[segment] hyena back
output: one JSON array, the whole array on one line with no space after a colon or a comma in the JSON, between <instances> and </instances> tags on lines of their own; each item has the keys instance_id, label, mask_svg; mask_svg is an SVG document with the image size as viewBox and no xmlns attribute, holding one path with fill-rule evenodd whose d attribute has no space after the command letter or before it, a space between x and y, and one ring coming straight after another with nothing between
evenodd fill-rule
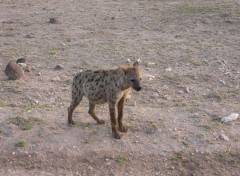
<instances>
[{"instance_id":1,"label":"hyena back","mask_svg":"<svg viewBox=\"0 0 240 176\"><path fill-rule=\"evenodd\" d=\"M76 75L73 80L72 91L72 100L69 108L68 109L68 124L74 125L73 121L72 116L74 110L79 104L84 96L88 98L89 102L89 109L88 113L96 120L98 124L104 124L104 121L98 118L95 113L95 108L96 104L108 103L111 121L112 131L113 136L117 139L121 138L119 131L123 132L127 132L126 126L124 126L122 121L123 117L123 107L127 96L132 88L137 91L140 91L142 88L140 84L141 78L139 63L135 62L132 66L120 66L116 69L108 70L101 70L95 71L89 70L81 72ZM116 115L118 111L118 121ZM118 123L118 129L116 128Z\"/></svg>"}]
</instances>

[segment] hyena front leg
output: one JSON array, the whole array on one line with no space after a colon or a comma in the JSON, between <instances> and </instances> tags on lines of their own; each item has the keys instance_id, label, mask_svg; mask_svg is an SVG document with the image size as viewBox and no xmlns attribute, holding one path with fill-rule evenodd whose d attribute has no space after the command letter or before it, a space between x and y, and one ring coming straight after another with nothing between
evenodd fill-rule
<instances>
[{"instance_id":1,"label":"hyena front leg","mask_svg":"<svg viewBox=\"0 0 240 176\"><path fill-rule=\"evenodd\" d=\"M119 129L118 127L119 131L123 132L127 132L127 130L128 130L126 126L124 126L122 121L123 117L123 109L125 101L125 97L122 97L118 103L118 121Z\"/></svg>"},{"instance_id":2,"label":"hyena front leg","mask_svg":"<svg viewBox=\"0 0 240 176\"><path fill-rule=\"evenodd\" d=\"M89 109L88 113L96 120L98 124L104 124L105 123L104 120L102 120L97 117L95 113L95 109L96 105L93 103L89 102Z\"/></svg>"},{"instance_id":3,"label":"hyena front leg","mask_svg":"<svg viewBox=\"0 0 240 176\"><path fill-rule=\"evenodd\" d=\"M115 139L121 139L121 134L118 132L117 127L116 111L116 103L112 102L109 102L109 109L111 121L112 131L112 133Z\"/></svg>"}]
</instances>

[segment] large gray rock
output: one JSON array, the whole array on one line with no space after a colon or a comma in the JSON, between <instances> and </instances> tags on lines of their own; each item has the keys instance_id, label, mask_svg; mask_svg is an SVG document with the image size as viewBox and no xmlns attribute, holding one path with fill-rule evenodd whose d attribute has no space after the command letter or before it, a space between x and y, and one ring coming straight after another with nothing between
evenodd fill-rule
<instances>
[{"instance_id":1,"label":"large gray rock","mask_svg":"<svg viewBox=\"0 0 240 176\"><path fill-rule=\"evenodd\" d=\"M14 61L10 61L6 67L5 69L5 73L10 80L15 80L20 79L24 77L24 72L22 68L15 62Z\"/></svg>"}]
</instances>

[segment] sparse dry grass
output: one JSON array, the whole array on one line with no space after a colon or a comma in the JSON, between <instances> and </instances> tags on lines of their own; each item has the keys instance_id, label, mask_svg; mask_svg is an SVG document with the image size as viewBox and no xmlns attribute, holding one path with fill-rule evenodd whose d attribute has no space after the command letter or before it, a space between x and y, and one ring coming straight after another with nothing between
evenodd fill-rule
<instances>
[{"instance_id":1,"label":"sparse dry grass","mask_svg":"<svg viewBox=\"0 0 240 176\"><path fill-rule=\"evenodd\" d=\"M121 155L117 155L119 156L116 156L115 161L120 165L124 165L129 159L125 156Z\"/></svg>"},{"instance_id":2,"label":"sparse dry grass","mask_svg":"<svg viewBox=\"0 0 240 176\"><path fill-rule=\"evenodd\" d=\"M30 130L34 125L34 124L38 123L37 124L45 122L45 119L41 118L43 117L33 115L31 116L18 116L14 118L11 118L7 119L8 123L10 123L20 127L23 130Z\"/></svg>"},{"instance_id":3,"label":"sparse dry grass","mask_svg":"<svg viewBox=\"0 0 240 176\"><path fill-rule=\"evenodd\" d=\"M16 142L15 146L18 147L25 147L26 146L26 142L24 140L20 140Z\"/></svg>"},{"instance_id":4,"label":"sparse dry grass","mask_svg":"<svg viewBox=\"0 0 240 176\"><path fill-rule=\"evenodd\" d=\"M3 102L0 102L0 107L5 107L7 105Z\"/></svg>"}]
</instances>

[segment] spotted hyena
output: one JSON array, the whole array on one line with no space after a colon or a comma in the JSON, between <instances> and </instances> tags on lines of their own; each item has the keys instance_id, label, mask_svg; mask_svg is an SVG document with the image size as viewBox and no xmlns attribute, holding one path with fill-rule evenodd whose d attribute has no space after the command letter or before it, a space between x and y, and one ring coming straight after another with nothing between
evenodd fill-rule
<instances>
[{"instance_id":1,"label":"spotted hyena","mask_svg":"<svg viewBox=\"0 0 240 176\"><path fill-rule=\"evenodd\" d=\"M118 68L109 70L101 70L95 71L89 70L81 72L76 75L73 80L72 91L72 100L69 108L68 109L68 124L74 125L73 121L72 116L74 110L79 104L84 96L88 98L89 102L89 109L88 113L96 120L98 124L104 124L105 122L97 117L95 113L95 108L96 104L108 103L111 121L112 131L113 136L117 139L121 138L119 131L123 132L127 132L127 127L123 125L122 118L123 120L123 107L127 96L132 88L137 91L140 91L142 88L140 84L141 78L139 63L135 62L132 66L119 66ZM118 111L118 120L117 122L116 115ZM116 127L118 123L118 128Z\"/></svg>"}]
</instances>

